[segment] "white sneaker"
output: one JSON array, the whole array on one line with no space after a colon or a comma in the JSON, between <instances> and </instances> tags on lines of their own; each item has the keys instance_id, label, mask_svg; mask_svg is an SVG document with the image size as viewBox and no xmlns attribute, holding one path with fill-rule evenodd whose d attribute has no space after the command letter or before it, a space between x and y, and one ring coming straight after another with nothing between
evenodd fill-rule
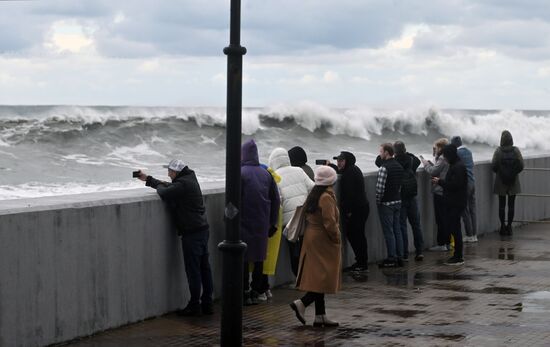
<instances>
[{"instance_id":1,"label":"white sneaker","mask_svg":"<svg viewBox=\"0 0 550 347\"><path fill-rule=\"evenodd\" d=\"M473 235L475 236L472 236L472 242L478 242L478 240L477 235Z\"/></svg>"},{"instance_id":2,"label":"white sneaker","mask_svg":"<svg viewBox=\"0 0 550 347\"><path fill-rule=\"evenodd\" d=\"M257 297L258 300L262 302L263 302L267 301L268 297L267 297L266 293L261 293L263 294L259 294Z\"/></svg>"},{"instance_id":3,"label":"white sneaker","mask_svg":"<svg viewBox=\"0 0 550 347\"><path fill-rule=\"evenodd\" d=\"M466 243L474 242L472 240L473 237L468 236L464 236L463 238L463 242Z\"/></svg>"},{"instance_id":4,"label":"white sneaker","mask_svg":"<svg viewBox=\"0 0 550 347\"><path fill-rule=\"evenodd\" d=\"M436 246L429 248L429 251L439 251L444 252L448 251L448 249L446 245L442 245L440 246Z\"/></svg>"},{"instance_id":5,"label":"white sneaker","mask_svg":"<svg viewBox=\"0 0 550 347\"><path fill-rule=\"evenodd\" d=\"M267 298L268 299L272 299L273 297L273 296L272 292L268 289L265 293L265 294Z\"/></svg>"}]
</instances>

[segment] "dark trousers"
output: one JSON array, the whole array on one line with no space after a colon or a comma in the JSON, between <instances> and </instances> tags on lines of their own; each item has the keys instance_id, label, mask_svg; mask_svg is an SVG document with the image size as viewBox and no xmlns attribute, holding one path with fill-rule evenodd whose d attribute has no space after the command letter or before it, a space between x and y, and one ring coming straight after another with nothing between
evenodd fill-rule
<instances>
[{"instance_id":1,"label":"dark trousers","mask_svg":"<svg viewBox=\"0 0 550 347\"><path fill-rule=\"evenodd\" d=\"M467 205L462 215L462 219L464 224L464 228L467 236L473 236L477 235L477 223L476 208L475 187L475 183L469 181L468 186L468 190Z\"/></svg>"},{"instance_id":2,"label":"dark trousers","mask_svg":"<svg viewBox=\"0 0 550 347\"><path fill-rule=\"evenodd\" d=\"M387 248L387 258L394 260L403 257L403 244L401 232L400 217L400 213L401 203L387 206L379 203L378 208L379 216Z\"/></svg>"},{"instance_id":3,"label":"dark trousers","mask_svg":"<svg viewBox=\"0 0 550 347\"><path fill-rule=\"evenodd\" d=\"M400 214L400 218L401 230L403 242L403 250L404 258L408 258L408 234L407 219L410 224L413 232L414 243L416 255L422 254L424 247L423 235L420 224L420 219L417 201L416 197L406 199L402 199L402 202Z\"/></svg>"},{"instance_id":4,"label":"dark trousers","mask_svg":"<svg viewBox=\"0 0 550 347\"><path fill-rule=\"evenodd\" d=\"M464 209L451 206L446 206L446 220L445 218L446 225L446 229L448 234L453 236L454 240L454 252L453 257L459 258L463 258L463 242L461 228L461 217Z\"/></svg>"},{"instance_id":5,"label":"dark trousers","mask_svg":"<svg viewBox=\"0 0 550 347\"><path fill-rule=\"evenodd\" d=\"M289 254L292 272L293 272L294 276L297 276L298 271L299 261L301 249L301 240L300 240L296 242L291 242L287 240L287 244L289 249Z\"/></svg>"},{"instance_id":6,"label":"dark trousers","mask_svg":"<svg viewBox=\"0 0 550 347\"><path fill-rule=\"evenodd\" d=\"M244 293L251 289L260 294L264 293L269 288L268 279L267 275L263 275L263 261L253 263L252 280L249 284L249 262L245 261L244 263L243 278L243 287Z\"/></svg>"},{"instance_id":7,"label":"dark trousers","mask_svg":"<svg viewBox=\"0 0 550 347\"><path fill-rule=\"evenodd\" d=\"M205 304L212 304L213 283L212 274L209 262L208 244L209 230L202 232L196 232L182 235L182 245L185 268L191 296L189 304L197 307L200 303ZM202 297L201 294L201 287L202 289Z\"/></svg>"},{"instance_id":8,"label":"dark trousers","mask_svg":"<svg viewBox=\"0 0 550 347\"><path fill-rule=\"evenodd\" d=\"M446 245L450 243L450 235L447 230L449 230L445 227L446 213L445 215L446 210L445 203L442 195L434 194L433 196L434 206L434 210L435 218L437 229L437 242L439 246Z\"/></svg>"},{"instance_id":9,"label":"dark trousers","mask_svg":"<svg viewBox=\"0 0 550 347\"><path fill-rule=\"evenodd\" d=\"M515 206L515 201L516 195L508 195L508 225L509 227L512 223L514 218ZM499 196L499 218L502 226L503 224L504 226L505 220L506 196Z\"/></svg>"},{"instance_id":10,"label":"dark trousers","mask_svg":"<svg viewBox=\"0 0 550 347\"><path fill-rule=\"evenodd\" d=\"M343 229L345 234L354 252L356 262L360 265L367 265L368 261L368 247L365 235L365 225L368 218L369 210L368 205L365 212L353 212L350 218L344 218Z\"/></svg>"},{"instance_id":11,"label":"dark trousers","mask_svg":"<svg viewBox=\"0 0 550 347\"><path fill-rule=\"evenodd\" d=\"M326 313L325 308L324 294L322 293L308 292L301 298L301 300L305 307L309 306L311 303L315 302L315 315L323 315Z\"/></svg>"}]
</instances>

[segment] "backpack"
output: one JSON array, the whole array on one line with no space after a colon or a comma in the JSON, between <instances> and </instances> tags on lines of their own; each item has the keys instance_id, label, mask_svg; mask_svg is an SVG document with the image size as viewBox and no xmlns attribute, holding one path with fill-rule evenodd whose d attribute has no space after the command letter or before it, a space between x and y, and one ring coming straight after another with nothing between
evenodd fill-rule
<instances>
[{"instance_id":1,"label":"backpack","mask_svg":"<svg viewBox=\"0 0 550 347\"><path fill-rule=\"evenodd\" d=\"M411 165L409 169L404 171L401 189L401 194L402 198L406 199L415 197L417 194L417 186L416 175L412 168L413 162L413 158L410 158L411 162Z\"/></svg>"},{"instance_id":2,"label":"backpack","mask_svg":"<svg viewBox=\"0 0 550 347\"><path fill-rule=\"evenodd\" d=\"M516 177L520 173L519 164L520 164L515 151L502 151L500 160L499 164L499 168L498 172L501 180L504 185L509 186L514 185Z\"/></svg>"}]
</instances>

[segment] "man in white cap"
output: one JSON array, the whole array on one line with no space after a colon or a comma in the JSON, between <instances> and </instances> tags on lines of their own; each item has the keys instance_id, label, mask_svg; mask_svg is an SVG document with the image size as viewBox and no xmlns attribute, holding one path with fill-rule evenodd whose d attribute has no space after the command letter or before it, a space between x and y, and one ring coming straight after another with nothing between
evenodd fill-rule
<instances>
[{"instance_id":1,"label":"man in white cap","mask_svg":"<svg viewBox=\"0 0 550 347\"><path fill-rule=\"evenodd\" d=\"M186 273L191 297L187 306L178 313L183 316L197 316L201 314L213 314L212 300L213 284L212 275L208 257L209 226L206 219L202 193L194 171L190 170L181 160L172 160L168 165L163 167L168 168L168 176L172 179L171 183L158 180L140 170L138 179L146 182L146 186L154 188L162 199L168 206L175 226L182 240L182 246Z\"/></svg>"}]
</instances>

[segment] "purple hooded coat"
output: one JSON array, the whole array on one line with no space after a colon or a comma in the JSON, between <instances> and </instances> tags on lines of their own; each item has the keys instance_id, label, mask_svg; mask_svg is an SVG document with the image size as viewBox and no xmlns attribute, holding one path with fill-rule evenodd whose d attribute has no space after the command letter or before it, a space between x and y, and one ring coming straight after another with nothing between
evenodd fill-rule
<instances>
[{"instance_id":1,"label":"purple hooded coat","mask_svg":"<svg viewBox=\"0 0 550 347\"><path fill-rule=\"evenodd\" d=\"M242 239L247 245L245 256L245 261L252 262L264 261L266 257L269 230L271 225L276 225L279 211L280 201L278 190L276 184L271 175L267 170L260 166L259 162L257 146L253 140L249 140L242 145L241 160L241 235Z\"/></svg>"}]
</instances>

